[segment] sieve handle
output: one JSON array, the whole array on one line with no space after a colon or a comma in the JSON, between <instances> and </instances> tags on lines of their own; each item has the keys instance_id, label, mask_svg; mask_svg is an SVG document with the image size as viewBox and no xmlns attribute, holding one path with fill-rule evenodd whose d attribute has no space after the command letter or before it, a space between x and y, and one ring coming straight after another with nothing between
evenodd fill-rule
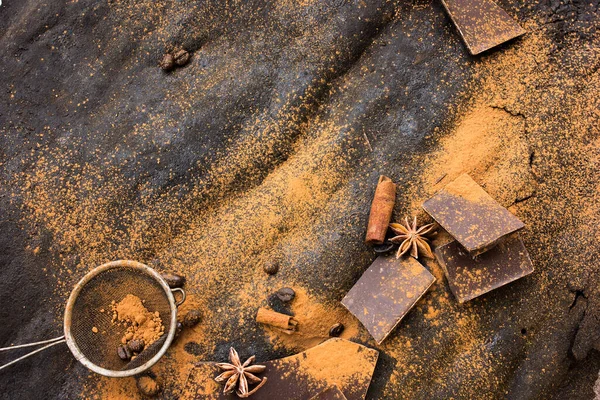
<instances>
[{"instance_id":1,"label":"sieve handle","mask_svg":"<svg viewBox=\"0 0 600 400\"><path fill-rule=\"evenodd\" d=\"M185 302L186 298L186 294L184 290L180 288L172 288L171 291L175 297L175 292L180 292L180 293L182 297L180 301L176 301L176 306L178 307Z\"/></svg>"},{"instance_id":2,"label":"sieve handle","mask_svg":"<svg viewBox=\"0 0 600 400\"><path fill-rule=\"evenodd\" d=\"M20 345L0 348L0 352L5 351L22 348L34 346L43 344L47 345L42 347L24 355L12 361L0 366L0 370L1 370L20 361L33 355L57 344L66 342L64 335L59 337L43 341L36 342Z\"/></svg>"}]
</instances>

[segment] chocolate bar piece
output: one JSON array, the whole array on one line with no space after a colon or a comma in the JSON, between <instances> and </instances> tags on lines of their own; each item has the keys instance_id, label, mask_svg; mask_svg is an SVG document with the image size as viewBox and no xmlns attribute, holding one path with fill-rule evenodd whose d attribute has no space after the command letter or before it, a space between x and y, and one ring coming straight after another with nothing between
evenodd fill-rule
<instances>
[{"instance_id":1,"label":"chocolate bar piece","mask_svg":"<svg viewBox=\"0 0 600 400\"><path fill-rule=\"evenodd\" d=\"M459 302L463 303L523 277L533 272L533 266L527 251L518 233L510 236L488 252L473 258L455 241L439 247L435 251L436 258L444 270L450 289Z\"/></svg>"},{"instance_id":2,"label":"chocolate bar piece","mask_svg":"<svg viewBox=\"0 0 600 400\"><path fill-rule=\"evenodd\" d=\"M257 376L267 378L266 384L250 397L253 400L271 400L275 399L306 400L318 395L326 389L336 385L346 399L351 400L364 400L377 362L379 351L339 338L335 338L292 356L271 361L256 363L267 366L265 371ZM191 370L180 398L182 400L199 399L234 399L238 396L223 393L224 386L215 382L214 378L222 372L213 362L203 362L198 364ZM343 363L344 369L340 367Z\"/></svg>"},{"instance_id":3,"label":"chocolate bar piece","mask_svg":"<svg viewBox=\"0 0 600 400\"><path fill-rule=\"evenodd\" d=\"M523 228L525 224L498 203L482 188L465 173L444 188L423 204L423 209L435 220L473 256L483 253L493 247L505 236Z\"/></svg>"},{"instance_id":4,"label":"chocolate bar piece","mask_svg":"<svg viewBox=\"0 0 600 400\"><path fill-rule=\"evenodd\" d=\"M313 397L309 400L347 400L347 399L337 386L332 386Z\"/></svg>"},{"instance_id":5,"label":"chocolate bar piece","mask_svg":"<svg viewBox=\"0 0 600 400\"><path fill-rule=\"evenodd\" d=\"M487 50L507 41L522 35L526 32L517 22L501 8L491 0L442 0L442 3L453 21L471 54L475 55Z\"/></svg>"},{"instance_id":6,"label":"chocolate bar piece","mask_svg":"<svg viewBox=\"0 0 600 400\"><path fill-rule=\"evenodd\" d=\"M385 339L420 298L424 295L435 280L432 274L416 260L410 256L396 259L394 255L378 257L347 294L341 302L352 314L356 316L379 344Z\"/></svg>"}]
</instances>

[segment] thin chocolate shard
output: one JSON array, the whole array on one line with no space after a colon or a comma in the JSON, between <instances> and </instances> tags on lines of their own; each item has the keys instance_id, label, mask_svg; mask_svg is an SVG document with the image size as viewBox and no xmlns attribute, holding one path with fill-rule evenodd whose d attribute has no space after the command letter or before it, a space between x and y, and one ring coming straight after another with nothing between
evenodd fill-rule
<instances>
[{"instance_id":1,"label":"thin chocolate shard","mask_svg":"<svg viewBox=\"0 0 600 400\"><path fill-rule=\"evenodd\" d=\"M424 295L435 280L432 274L416 260L410 257L397 258L393 255L378 257L342 300L342 304L354 315L355 315L379 344L388 336L419 299Z\"/></svg>"},{"instance_id":2,"label":"thin chocolate shard","mask_svg":"<svg viewBox=\"0 0 600 400\"><path fill-rule=\"evenodd\" d=\"M448 280L450 289L461 304L532 273L534 269L527 251L518 233L510 236L488 252L474 258L455 241L439 247L435 251L436 258L442 267Z\"/></svg>"},{"instance_id":3,"label":"thin chocolate shard","mask_svg":"<svg viewBox=\"0 0 600 400\"><path fill-rule=\"evenodd\" d=\"M505 236L523 228L524 224L515 216L497 202L467 174L463 174L444 188L423 204L423 209L451 235L473 256L479 255L492 248Z\"/></svg>"},{"instance_id":4,"label":"thin chocolate shard","mask_svg":"<svg viewBox=\"0 0 600 400\"><path fill-rule=\"evenodd\" d=\"M259 363L266 366L265 371L258 376L267 378L267 383L249 398L256 400L288 399L292 400L309 399L319 394L329 387L336 385L347 400L361 400L365 398L375 367L378 357L379 351L342 339L334 338L301 353L281 359ZM197 363L190 373L181 396L180 400L199 399L231 399L236 396L222 394L223 386L213 380L220 372L215 363L211 362Z\"/></svg>"},{"instance_id":5,"label":"thin chocolate shard","mask_svg":"<svg viewBox=\"0 0 600 400\"><path fill-rule=\"evenodd\" d=\"M334 386L328 388L318 394L310 399L311 400L347 400L347 399L343 393L338 387L334 385Z\"/></svg>"},{"instance_id":6,"label":"thin chocolate shard","mask_svg":"<svg viewBox=\"0 0 600 400\"><path fill-rule=\"evenodd\" d=\"M492 0L442 0L442 3L458 30L467 47L471 54L475 55L522 35L526 32L518 23Z\"/></svg>"}]
</instances>

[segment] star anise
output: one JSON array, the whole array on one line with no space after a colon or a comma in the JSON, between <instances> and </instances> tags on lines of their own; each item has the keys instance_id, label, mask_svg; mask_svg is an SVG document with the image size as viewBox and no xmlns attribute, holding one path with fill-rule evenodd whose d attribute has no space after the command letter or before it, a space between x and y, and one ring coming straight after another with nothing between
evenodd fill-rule
<instances>
[{"instance_id":1,"label":"star anise","mask_svg":"<svg viewBox=\"0 0 600 400\"><path fill-rule=\"evenodd\" d=\"M229 356L231 363L219 363L215 364L224 372L214 379L220 383L225 382L224 394L230 393L234 391L237 384L237 395L241 398L246 398L253 394L266 383L267 377L261 379L253 374L264 372L266 366L260 365L250 365L255 361L255 356L251 356L242 364L237 351L231 346ZM249 384L258 384L258 385L249 392Z\"/></svg>"},{"instance_id":2,"label":"star anise","mask_svg":"<svg viewBox=\"0 0 600 400\"><path fill-rule=\"evenodd\" d=\"M396 257L399 258L410 251L410 255L416 259L418 259L419 252L429 258L434 258L429 243L430 237L436 235L437 223L431 223L418 228L416 215L411 226L406 216L405 219L404 224L392 223L389 225L392 230L397 235L389 240L394 243L400 244Z\"/></svg>"}]
</instances>

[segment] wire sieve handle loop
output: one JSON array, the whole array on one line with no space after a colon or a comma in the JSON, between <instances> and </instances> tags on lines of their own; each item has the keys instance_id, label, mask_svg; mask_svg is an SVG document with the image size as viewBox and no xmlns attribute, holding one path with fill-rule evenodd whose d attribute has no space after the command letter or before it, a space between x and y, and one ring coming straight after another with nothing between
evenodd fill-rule
<instances>
[{"instance_id":1,"label":"wire sieve handle loop","mask_svg":"<svg viewBox=\"0 0 600 400\"><path fill-rule=\"evenodd\" d=\"M175 292L179 292L180 293L182 297L180 301L176 301L176 306L178 307L185 302L186 298L186 294L184 290L180 288L173 288L175 289L171 289L171 291L175 297Z\"/></svg>"},{"instance_id":2,"label":"wire sieve handle loop","mask_svg":"<svg viewBox=\"0 0 600 400\"><path fill-rule=\"evenodd\" d=\"M43 341L35 342L21 345L5 347L0 349L0 351L6 351L16 349L29 347L43 344L47 345L42 347L24 355L12 361L0 366L0 370L1 370L20 361L33 355L57 344L67 342L64 336L59 337Z\"/></svg>"}]
</instances>

